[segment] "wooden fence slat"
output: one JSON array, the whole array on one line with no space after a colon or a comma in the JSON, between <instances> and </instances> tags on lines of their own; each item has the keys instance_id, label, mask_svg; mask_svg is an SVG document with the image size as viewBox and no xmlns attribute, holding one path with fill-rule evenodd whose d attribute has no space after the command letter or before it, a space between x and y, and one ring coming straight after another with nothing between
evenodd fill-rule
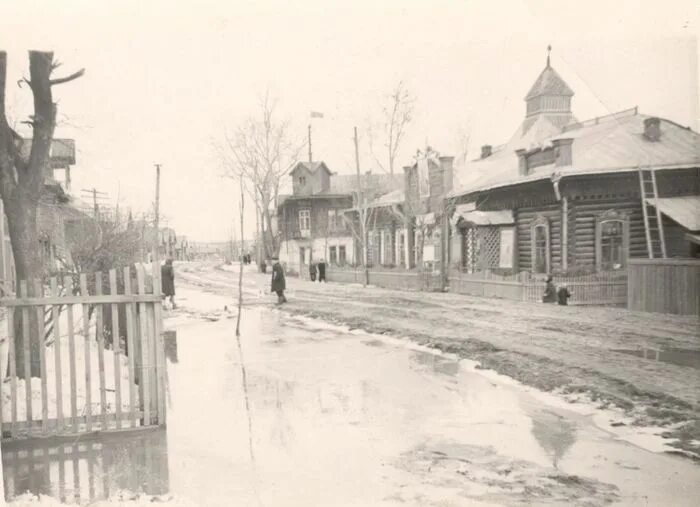
<instances>
[{"instance_id":1,"label":"wooden fence slat","mask_svg":"<svg viewBox=\"0 0 700 507\"><path fill-rule=\"evenodd\" d=\"M16 373L15 328L14 309L8 309L7 313L8 317L9 362L9 367L11 395L11 424L10 435L15 438L16 434L17 414L17 378Z\"/></svg>"},{"instance_id":2,"label":"wooden fence slat","mask_svg":"<svg viewBox=\"0 0 700 507\"><path fill-rule=\"evenodd\" d=\"M62 373L61 354L60 331L59 320L60 322L60 313L58 305L52 305L52 320L54 335L54 351L55 367L56 389L56 411L58 423L57 431L62 432L64 428L63 403ZM51 277L50 281L51 293L54 297L59 297L59 290L56 277Z\"/></svg>"},{"instance_id":3,"label":"wooden fence slat","mask_svg":"<svg viewBox=\"0 0 700 507\"><path fill-rule=\"evenodd\" d=\"M148 345L149 341L148 316L148 305L140 302L139 307L140 313L139 318L141 330L140 337L142 357L142 370L140 379L142 386L142 403L144 414L144 425L149 426L151 423L150 400L150 395L149 352L150 347ZM144 273L143 269L137 269L137 275L138 291L141 296L146 293L145 288Z\"/></svg>"},{"instance_id":4,"label":"wooden fence slat","mask_svg":"<svg viewBox=\"0 0 700 507\"><path fill-rule=\"evenodd\" d=\"M165 369L167 366L165 361L163 336L162 327L162 304L158 303L154 303L154 338L156 366L158 411L157 420L159 425L166 425L166 382ZM162 294L162 284L159 264L155 260L152 264L152 271L154 275L154 295L158 295Z\"/></svg>"},{"instance_id":5,"label":"wooden fence slat","mask_svg":"<svg viewBox=\"0 0 700 507\"><path fill-rule=\"evenodd\" d=\"M22 334L23 342L25 394L25 401L26 419L28 422L33 420L32 399L31 372L31 348L30 335L29 308L22 306ZM27 282L23 280L20 283L20 293L27 296ZM31 436L31 423L29 426L28 436Z\"/></svg>"},{"instance_id":6,"label":"wooden fence slat","mask_svg":"<svg viewBox=\"0 0 700 507\"><path fill-rule=\"evenodd\" d=\"M74 321L73 304L67 304L67 320L68 334L69 356L70 391L71 415L71 428L73 432L78 432L77 419L77 391L76 368L75 338L74 335ZM64 287L67 293L72 291L72 280L70 276L64 276Z\"/></svg>"},{"instance_id":7,"label":"wooden fence slat","mask_svg":"<svg viewBox=\"0 0 700 507\"><path fill-rule=\"evenodd\" d=\"M91 345L90 330L89 304L83 304L83 322L85 366L85 382L86 386L85 399L86 431L92 431L92 381L91 360L90 343ZM81 295L88 297L89 293L86 274L80 274L80 281Z\"/></svg>"},{"instance_id":8,"label":"wooden fence slat","mask_svg":"<svg viewBox=\"0 0 700 507\"><path fill-rule=\"evenodd\" d=\"M45 311L45 307L41 306L36 306L37 324L37 335L39 352L41 383L42 417L42 434L48 435L48 387L47 382L48 378L46 364L45 327L44 321ZM34 279L34 288L35 294L42 296L43 290L42 281L39 279Z\"/></svg>"},{"instance_id":9,"label":"wooden fence slat","mask_svg":"<svg viewBox=\"0 0 700 507\"><path fill-rule=\"evenodd\" d=\"M117 429L121 429L121 379L120 356L119 310L118 304L113 303L111 306L112 330L112 344L115 391L115 412L117 415L116 421ZM118 292L116 270L112 268L109 272L110 288L110 294L115 296Z\"/></svg>"},{"instance_id":10,"label":"wooden fence slat","mask_svg":"<svg viewBox=\"0 0 700 507\"><path fill-rule=\"evenodd\" d=\"M103 310L102 304L96 306L96 330L98 350L99 383L100 387L100 398L101 412L102 430L107 429L107 409L106 388L105 365L104 352L105 348ZM96 295L102 295L102 272L96 272L95 278Z\"/></svg>"},{"instance_id":11,"label":"wooden fence slat","mask_svg":"<svg viewBox=\"0 0 700 507\"><path fill-rule=\"evenodd\" d=\"M136 329L134 323L134 315L136 308L136 303L127 303L125 307L127 323L127 328L126 332L127 340L128 359L129 381L129 406L131 414L133 415L137 409L135 405L136 401L136 386L135 365L136 347L135 349L134 340ZM131 295L131 271L128 266L124 268L124 288L125 295ZM131 426L134 428L137 424L136 418L132 416L131 422Z\"/></svg>"}]
</instances>

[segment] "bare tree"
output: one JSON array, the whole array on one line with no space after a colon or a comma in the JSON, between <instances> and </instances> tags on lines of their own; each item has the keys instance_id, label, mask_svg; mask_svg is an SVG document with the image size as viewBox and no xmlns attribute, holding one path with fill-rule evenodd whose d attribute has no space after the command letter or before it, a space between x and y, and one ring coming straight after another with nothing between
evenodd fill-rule
<instances>
[{"instance_id":1,"label":"bare tree","mask_svg":"<svg viewBox=\"0 0 700 507\"><path fill-rule=\"evenodd\" d=\"M378 166L384 171L394 175L394 167L408 127L413 118L415 99L408 89L403 81L399 82L387 97L382 109L382 117L379 128L374 127L371 122L368 128L368 139L371 154ZM377 130L381 131L379 135L383 148L382 153L378 155L374 147Z\"/></svg>"},{"instance_id":2,"label":"bare tree","mask_svg":"<svg viewBox=\"0 0 700 507\"><path fill-rule=\"evenodd\" d=\"M33 134L30 149L25 149L23 138L9 125L6 114L5 97L7 74L7 53L0 50L0 193L5 207L15 264L16 280L28 280L41 277L42 265L38 246L39 240L37 218L38 205L43 190L45 170L49 167L50 153L56 122L57 106L53 99L53 87L76 79L83 75L84 69L62 78L51 78L52 73L60 64L54 61L52 52L29 51L29 79L24 78L18 82L28 85L33 95L34 114L24 123L31 126ZM38 344L32 346L31 376L39 376ZM23 354L17 353L17 375L25 378ZM34 295L33 283L28 283L28 295ZM34 332L38 324L35 320L30 323Z\"/></svg>"},{"instance_id":3,"label":"bare tree","mask_svg":"<svg viewBox=\"0 0 700 507\"><path fill-rule=\"evenodd\" d=\"M277 100L272 99L267 92L260 102L258 116L248 118L230 134L225 134L223 143L216 146L220 158L225 168L227 175L237 181L243 181L245 188L256 204L256 212L260 218L260 229L264 254L267 258L277 253L279 248L279 237L274 235L272 229L272 217L279 193L281 181L287 169L296 158L303 145L293 143L287 122L279 119L276 114Z\"/></svg>"}]
</instances>

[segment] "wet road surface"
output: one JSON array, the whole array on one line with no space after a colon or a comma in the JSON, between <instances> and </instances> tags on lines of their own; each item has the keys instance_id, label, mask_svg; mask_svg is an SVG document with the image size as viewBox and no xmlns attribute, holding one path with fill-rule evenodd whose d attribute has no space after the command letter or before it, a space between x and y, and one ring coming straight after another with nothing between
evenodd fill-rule
<instances>
[{"instance_id":1,"label":"wet road surface","mask_svg":"<svg viewBox=\"0 0 700 507\"><path fill-rule=\"evenodd\" d=\"M187 289L181 292L182 310L171 313L168 357L169 405L168 431L110 453L108 443L84 447L89 459L79 460L77 483L71 466L60 467L68 448L57 459L55 451L40 455L31 466L21 463L20 453L4 452L5 469L19 470L13 488L39 489L70 501L80 494L80 500L117 488L169 493L205 506L256 505L274 506L507 505L693 505L700 496L700 468L685 458L653 453L621 441L595 425L592 418L557 401L447 355L438 354L403 341L330 326L317 321L291 317L270 307L244 309L240 350L234 334L234 314L222 310L232 299Z\"/></svg>"}]
</instances>

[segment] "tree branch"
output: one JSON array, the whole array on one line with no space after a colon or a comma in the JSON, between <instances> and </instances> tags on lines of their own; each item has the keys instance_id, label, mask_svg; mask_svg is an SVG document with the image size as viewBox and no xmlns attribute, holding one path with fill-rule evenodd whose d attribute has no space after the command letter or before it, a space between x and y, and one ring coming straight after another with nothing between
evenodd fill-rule
<instances>
[{"instance_id":1,"label":"tree branch","mask_svg":"<svg viewBox=\"0 0 700 507\"><path fill-rule=\"evenodd\" d=\"M68 76L62 78L58 78L50 80L49 83L52 86L72 81L79 78L83 76L85 72L84 68ZM56 67L52 67L52 69Z\"/></svg>"}]
</instances>

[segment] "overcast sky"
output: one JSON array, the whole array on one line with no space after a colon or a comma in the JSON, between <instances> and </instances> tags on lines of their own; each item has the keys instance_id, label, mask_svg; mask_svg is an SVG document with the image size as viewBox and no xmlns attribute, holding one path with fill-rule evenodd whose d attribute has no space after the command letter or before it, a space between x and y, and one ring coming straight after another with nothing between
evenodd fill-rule
<instances>
[{"instance_id":1,"label":"overcast sky","mask_svg":"<svg viewBox=\"0 0 700 507\"><path fill-rule=\"evenodd\" d=\"M547 44L553 45L552 64L574 90L573 111L580 120L632 107L697 129L700 123L697 56L700 4L697 0L635 1L589 1L537 0L527 1L349 0L344 2L314 1L163 0L106 2L91 0L3 1L0 18L0 47L9 52L11 84L27 73L27 49L53 50L63 65L57 74L85 67L85 77L56 89L61 122L55 135L76 139L78 160L73 172L74 190L96 187L138 212L148 208L153 199L156 162L163 164L162 211L177 232L197 240L228 239L237 206L237 190L231 182L220 177L221 169L211 149L211 141L255 112L259 96L268 88L280 99L280 113L291 122L294 136L303 141L311 110L324 112L324 119L313 119L313 158L325 160L333 172L348 173L354 171L352 129L355 124L362 131L368 117L378 115L383 97L402 79L417 99L415 116L397 165L409 164L413 152L428 143L444 155L456 152L460 130L469 132L472 157L478 155L479 145L505 143L524 116L523 98L545 64ZM31 112L30 91L8 84L8 102L13 116L20 120ZM361 136L363 170L373 168ZM246 225L250 232L254 220L248 215Z\"/></svg>"}]
</instances>

